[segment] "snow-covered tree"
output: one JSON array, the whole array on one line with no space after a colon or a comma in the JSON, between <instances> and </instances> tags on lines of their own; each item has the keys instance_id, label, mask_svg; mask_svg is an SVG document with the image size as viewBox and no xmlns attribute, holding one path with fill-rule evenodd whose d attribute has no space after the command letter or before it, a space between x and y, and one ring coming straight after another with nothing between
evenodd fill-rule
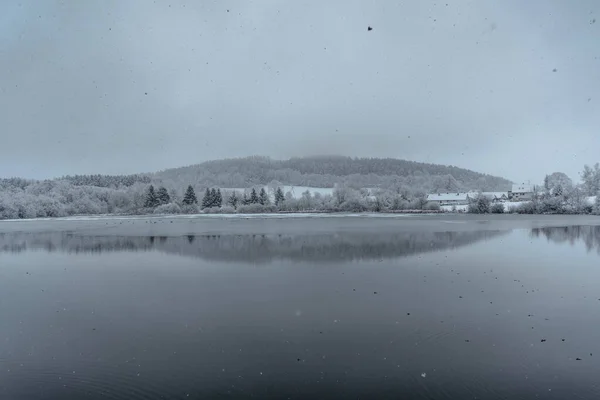
<instances>
[{"instance_id":1,"label":"snow-covered tree","mask_svg":"<svg viewBox=\"0 0 600 400\"><path fill-rule=\"evenodd\" d=\"M590 196L596 195L600 189L600 164L596 163L592 168L585 164L584 169L581 175L586 194Z\"/></svg>"},{"instance_id":2,"label":"snow-covered tree","mask_svg":"<svg viewBox=\"0 0 600 400\"><path fill-rule=\"evenodd\" d=\"M212 193L211 192L210 188L206 188L204 196L202 200L202 204L201 205L203 209L212 207L213 201Z\"/></svg>"},{"instance_id":3,"label":"snow-covered tree","mask_svg":"<svg viewBox=\"0 0 600 400\"><path fill-rule=\"evenodd\" d=\"M234 190L229 197L227 201L228 204L235 209L237 209L238 203L239 205L240 200L235 190Z\"/></svg>"},{"instance_id":4,"label":"snow-covered tree","mask_svg":"<svg viewBox=\"0 0 600 400\"><path fill-rule=\"evenodd\" d=\"M198 202L195 192L192 186L190 185L189 185L186 191L182 202L183 202L184 205L190 205L197 204Z\"/></svg>"},{"instance_id":5,"label":"snow-covered tree","mask_svg":"<svg viewBox=\"0 0 600 400\"><path fill-rule=\"evenodd\" d=\"M252 188L249 200L250 205L251 204L257 204L259 203L259 199L256 191L255 188Z\"/></svg>"},{"instance_id":6,"label":"snow-covered tree","mask_svg":"<svg viewBox=\"0 0 600 400\"><path fill-rule=\"evenodd\" d=\"M158 198L155 192L154 187L153 185L150 185L147 191L145 200L144 207L148 208L152 208L156 207L161 204L160 203Z\"/></svg>"},{"instance_id":7,"label":"snow-covered tree","mask_svg":"<svg viewBox=\"0 0 600 400\"><path fill-rule=\"evenodd\" d=\"M460 184L452 175L448 174L448 175L436 177L433 181L433 192L458 192L460 189Z\"/></svg>"},{"instance_id":8,"label":"snow-covered tree","mask_svg":"<svg viewBox=\"0 0 600 400\"><path fill-rule=\"evenodd\" d=\"M164 205L170 203L171 201L170 195L165 187L160 187L157 192L156 194L160 205Z\"/></svg>"},{"instance_id":9,"label":"snow-covered tree","mask_svg":"<svg viewBox=\"0 0 600 400\"><path fill-rule=\"evenodd\" d=\"M269 198L266 191L263 186L263 188L261 188L259 195L259 203L262 205L267 205L270 203Z\"/></svg>"},{"instance_id":10,"label":"snow-covered tree","mask_svg":"<svg viewBox=\"0 0 600 400\"><path fill-rule=\"evenodd\" d=\"M280 188L282 187L277 187L275 190L274 201L275 199L275 203L278 207L284 200L285 202L285 197L282 189Z\"/></svg>"},{"instance_id":11,"label":"snow-covered tree","mask_svg":"<svg viewBox=\"0 0 600 400\"><path fill-rule=\"evenodd\" d=\"M215 188L212 188L210 192L210 203L209 207L217 207L217 192Z\"/></svg>"},{"instance_id":12,"label":"snow-covered tree","mask_svg":"<svg viewBox=\"0 0 600 400\"><path fill-rule=\"evenodd\" d=\"M309 210L314 208L313 198L310 191L306 190L306 191L302 192L301 197L298 201L298 205L300 209L305 210Z\"/></svg>"},{"instance_id":13,"label":"snow-covered tree","mask_svg":"<svg viewBox=\"0 0 600 400\"><path fill-rule=\"evenodd\" d=\"M180 214L182 210L181 209L178 204L172 203L168 203L170 204L164 204L157 207L154 211L155 214Z\"/></svg>"},{"instance_id":14,"label":"snow-covered tree","mask_svg":"<svg viewBox=\"0 0 600 400\"><path fill-rule=\"evenodd\" d=\"M171 188L169 191L169 195L170 199L171 202L176 204L181 205L180 197L177 190L175 188Z\"/></svg>"},{"instance_id":15,"label":"snow-covered tree","mask_svg":"<svg viewBox=\"0 0 600 400\"><path fill-rule=\"evenodd\" d=\"M471 202L468 207L468 213L482 214L490 212L490 201L487 197L482 195L477 195Z\"/></svg>"},{"instance_id":16,"label":"snow-covered tree","mask_svg":"<svg viewBox=\"0 0 600 400\"><path fill-rule=\"evenodd\" d=\"M222 195L220 188L219 187L216 191L216 195L215 195L213 207L221 207L222 205L223 200Z\"/></svg>"},{"instance_id":17,"label":"snow-covered tree","mask_svg":"<svg viewBox=\"0 0 600 400\"><path fill-rule=\"evenodd\" d=\"M569 191L573 188L573 183L571 179L564 173L560 172L555 172L545 178L544 183L544 188L550 193L554 195L562 195L565 191ZM562 193L558 194L555 192L559 189Z\"/></svg>"},{"instance_id":18,"label":"snow-covered tree","mask_svg":"<svg viewBox=\"0 0 600 400\"><path fill-rule=\"evenodd\" d=\"M593 213L596 215L600 215L600 193L599 191L596 195L596 197L593 208Z\"/></svg>"},{"instance_id":19,"label":"snow-covered tree","mask_svg":"<svg viewBox=\"0 0 600 400\"><path fill-rule=\"evenodd\" d=\"M244 193L242 198L241 201L241 205L246 205L250 204L250 199L249 201L248 197L246 193Z\"/></svg>"},{"instance_id":20,"label":"snow-covered tree","mask_svg":"<svg viewBox=\"0 0 600 400\"><path fill-rule=\"evenodd\" d=\"M588 213L591 211L586 198L584 189L583 191L580 187L576 186L567 194L566 199L566 203L568 210L572 213Z\"/></svg>"}]
</instances>

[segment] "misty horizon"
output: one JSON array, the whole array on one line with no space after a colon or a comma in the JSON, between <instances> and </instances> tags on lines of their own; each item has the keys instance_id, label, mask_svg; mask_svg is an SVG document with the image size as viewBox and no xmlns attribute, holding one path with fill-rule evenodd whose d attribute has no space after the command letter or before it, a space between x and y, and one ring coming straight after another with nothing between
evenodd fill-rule
<instances>
[{"instance_id":1,"label":"misty horizon","mask_svg":"<svg viewBox=\"0 0 600 400\"><path fill-rule=\"evenodd\" d=\"M391 157L369 157L349 156L338 154L317 154L302 156L297 156L285 158L260 155L253 155L238 157L228 157L221 159L210 159L187 165L178 165L157 170L149 171L135 171L110 174L98 173L100 172L83 173L77 172L65 174L60 176L37 177L17 176L0 176L0 179L19 178L36 181L51 180L58 180L70 176L87 175L126 176L131 175L151 175L181 168L200 166L204 163L215 161L242 160L254 158L267 158L276 161L284 161L292 159L334 158L368 159L389 159L402 160L400 159ZM455 167L494 177L506 179L516 184L521 183L534 184L538 185L543 179L533 182L529 180L514 180L509 178L471 169L467 166L453 165L446 165L434 163L427 163L417 160L401 159L404 161L436 165L440 165L446 167ZM579 172L573 181L579 181L581 175Z\"/></svg>"},{"instance_id":2,"label":"misty horizon","mask_svg":"<svg viewBox=\"0 0 600 400\"><path fill-rule=\"evenodd\" d=\"M583 165L598 162L594 149L600 146L598 100L600 66L596 49L600 33L592 1L569 3L536 1L527 3L517 1L377 3L334 1L319 5L309 2L182 2L33 2L8 3L0 5L0 86L2 102L0 118L4 123L0 153L0 176L39 179L75 174L125 174L151 172L214 160L257 154L277 159L310 155L333 154L355 157L387 157L420 162L456 166L520 182L540 182L545 175L560 170L576 181Z\"/></svg>"},{"instance_id":3,"label":"misty horizon","mask_svg":"<svg viewBox=\"0 0 600 400\"><path fill-rule=\"evenodd\" d=\"M35 178L20 176L16 177L0 176L0 179L15 178L19 178L35 180L58 180L66 176L89 175L105 175L109 176L132 175L151 175L180 168L200 166L204 163L216 161L242 160L256 158L266 158L275 161L285 161L293 159L315 159L338 158L365 159L390 159L401 160L393 157L368 157L348 156L336 154L321 154L319 155L311 155L282 158L260 155L251 155L244 157L229 157L221 159L211 159L187 165L179 165L158 170L150 171L135 171L124 173L110 174L106 174L94 172L85 174L77 172L58 176ZM491 176L498 176L479 171L475 171L467 167L463 167L458 165L442 165L449 167L455 167ZM422 163L424 162L416 160L403 160L411 162ZM425 164L440 165L442 164L430 163L423 163ZM501 178L511 180L504 177L498 177ZM513 181L512 182L517 183L517 181Z\"/></svg>"}]
</instances>

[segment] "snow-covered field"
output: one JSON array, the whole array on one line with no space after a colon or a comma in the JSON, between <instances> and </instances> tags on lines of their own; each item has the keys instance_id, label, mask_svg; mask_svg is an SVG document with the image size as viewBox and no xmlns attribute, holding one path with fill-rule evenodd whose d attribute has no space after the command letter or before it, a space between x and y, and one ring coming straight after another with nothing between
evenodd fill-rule
<instances>
[{"instance_id":1,"label":"snow-covered field","mask_svg":"<svg viewBox=\"0 0 600 400\"><path fill-rule=\"evenodd\" d=\"M139 215L124 216L106 215L75 216L52 218L12 219L0 220L0 224L3 222L19 222L54 221L93 221L106 220L137 220L160 219L168 218L171 219L280 219L303 218L346 218L350 217L389 218L402 218L435 214L422 213L418 214L402 213L267 213L245 214L161 214Z\"/></svg>"},{"instance_id":2,"label":"snow-covered field","mask_svg":"<svg viewBox=\"0 0 600 400\"><path fill-rule=\"evenodd\" d=\"M518 207L523 204L528 202L507 202L503 203L500 203L504 205L504 211L509 213L511 209L514 208ZM457 205L456 207L456 211L459 212L466 212L468 209L468 205ZM448 211L452 211L453 206L440 206L441 210Z\"/></svg>"},{"instance_id":3,"label":"snow-covered field","mask_svg":"<svg viewBox=\"0 0 600 400\"><path fill-rule=\"evenodd\" d=\"M449 212L454 211L453 208L454 207L457 212L466 212L468 208L468 205L457 205L455 206L440 206L440 209L444 211L448 211Z\"/></svg>"},{"instance_id":4,"label":"snow-covered field","mask_svg":"<svg viewBox=\"0 0 600 400\"><path fill-rule=\"evenodd\" d=\"M510 212L512 208L518 207L529 202L523 201L519 202L507 202L503 203L505 212ZM456 205L456 212L466 212L468 209L468 205ZM595 204L596 196L589 196L586 200L589 205ZM453 206L441 206L440 209L446 211L452 211Z\"/></svg>"}]
</instances>

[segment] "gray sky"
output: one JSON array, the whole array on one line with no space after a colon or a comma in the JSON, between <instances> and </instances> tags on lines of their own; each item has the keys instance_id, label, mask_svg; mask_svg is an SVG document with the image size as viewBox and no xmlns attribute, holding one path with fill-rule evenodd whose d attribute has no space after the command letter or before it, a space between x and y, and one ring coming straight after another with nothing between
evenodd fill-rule
<instances>
[{"instance_id":1,"label":"gray sky","mask_svg":"<svg viewBox=\"0 0 600 400\"><path fill-rule=\"evenodd\" d=\"M576 179L584 164L600 161L600 14L597 1L497 0L479 1L391 1L377 0L295 1L271 0L241 1L30 1L0 2L0 176L48 177L79 173L124 173L147 172L219 158L260 154L276 158L320 154L391 157L460 166L521 181L541 182L545 174L561 170Z\"/></svg>"}]
</instances>

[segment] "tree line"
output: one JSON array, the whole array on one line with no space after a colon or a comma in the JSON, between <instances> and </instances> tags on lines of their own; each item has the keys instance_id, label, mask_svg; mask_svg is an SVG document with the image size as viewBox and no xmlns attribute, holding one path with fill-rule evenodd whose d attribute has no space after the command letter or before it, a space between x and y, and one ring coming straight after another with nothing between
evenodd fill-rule
<instances>
[{"instance_id":1,"label":"tree line","mask_svg":"<svg viewBox=\"0 0 600 400\"><path fill-rule=\"evenodd\" d=\"M412 210L437 210L437 206L426 202L427 192L418 188L419 180L411 187L395 185L366 188L341 181L324 195L318 189L306 191L297 196L285 191L281 182L270 181L266 184L252 185L246 189L229 189L225 186L213 185L201 185L192 180L180 185L178 180L163 180L154 178L148 182L145 175L103 178L92 175L69 179L59 179L39 181L16 178L0 179L0 219L16 219L86 215L118 214L123 215L195 213L329 212L378 212ZM600 204L588 204L588 196L595 196L600 189L600 165L584 166L580 183L575 184L564 174L559 172L548 175L532 201L505 209L481 199L469 208L474 212L571 213L600 213ZM433 192L451 192L481 187L464 188L464 184L452 175L432 177L429 184ZM91 182L95 182L103 186L86 185ZM197 198L196 193L203 193L202 199Z\"/></svg>"},{"instance_id":2,"label":"tree line","mask_svg":"<svg viewBox=\"0 0 600 400\"><path fill-rule=\"evenodd\" d=\"M192 185L189 184L179 205L177 201L173 202L166 188L162 186L157 189L152 184L148 186L145 194L144 207L155 212L196 212L200 210L211 209L216 212L224 206L237 210L239 206L271 206L271 200L264 186L257 191L256 188L251 188L248 193L246 191L240 196L236 190L231 191L224 200L221 188L206 188L201 202L199 202L194 189ZM274 188L274 206L282 205L285 200L285 196L281 187ZM201 208L197 208L199 204Z\"/></svg>"},{"instance_id":3,"label":"tree line","mask_svg":"<svg viewBox=\"0 0 600 400\"><path fill-rule=\"evenodd\" d=\"M581 183L575 183L565 174L561 172L555 172L545 176L542 187L535 187L531 201L522 202L512 207L510 203L500 204L492 204L488 198L481 195L476 197L468 206L468 212L477 214L513 212L523 214L591 214L600 215L600 164L596 162L594 166L585 165L581 175ZM594 201L589 200L595 196Z\"/></svg>"}]
</instances>

